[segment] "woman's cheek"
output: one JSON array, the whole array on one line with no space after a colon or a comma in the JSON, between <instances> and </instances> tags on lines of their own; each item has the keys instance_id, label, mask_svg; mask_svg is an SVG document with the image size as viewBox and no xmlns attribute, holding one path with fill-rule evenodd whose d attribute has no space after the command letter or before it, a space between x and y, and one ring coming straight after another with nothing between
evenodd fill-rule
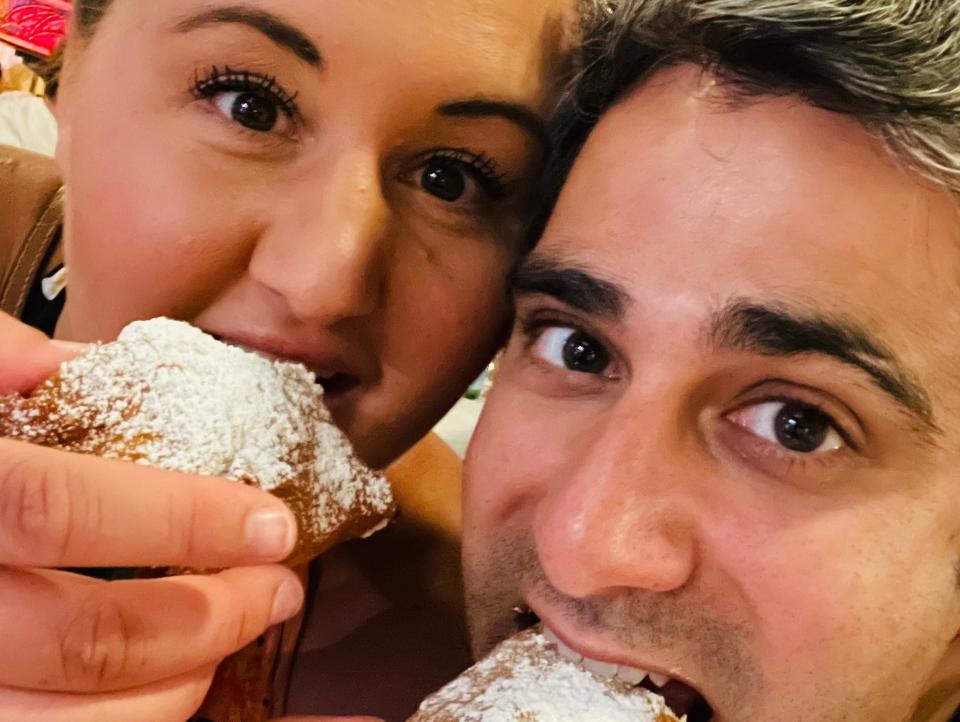
<instances>
[{"instance_id":1,"label":"woman's cheek","mask_svg":"<svg viewBox=\"0 0 960 722\"><path fill-rule=\"evenodd\" d=\"M195 208L178 206L175 199L165 200L137 195L134 187L119 187L114 194L105 193L98 204L78 197L78 207L100 209L96 216L80 215L70 217L66 238L68 274L68 302L64 314L74 325L79 319L94 338L112 338L129 321L163 315L188 317L200 311L197 305L216 295L217 286L242 273L245 239L235 230L210 224L211 214L198 214ZM164 207L166 212L157 214L157 207ZM207 223L197 223L197 218L206 219Z\"/></svg>"}]
</instances>

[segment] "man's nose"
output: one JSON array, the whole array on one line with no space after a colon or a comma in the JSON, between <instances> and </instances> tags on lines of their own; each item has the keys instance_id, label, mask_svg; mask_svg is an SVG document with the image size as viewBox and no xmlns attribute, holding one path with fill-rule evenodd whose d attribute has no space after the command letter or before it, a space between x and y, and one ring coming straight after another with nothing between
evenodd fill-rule
<instances>
[{"instance_id":1,"label":"man's nose","mask_svg":"<svg viewBox=\"0 0 960 722\"><path fill-rule=\"evenodd\" d=\"M585 598L618 589L632 588L665 593L685 586L697 568L697 518L678 441L632 420L611 420L580 452L567 455L569 471L550 483L549 491L540 501L534 517L534 535L541 564L552 585L563 594L576 598Z\"/></svg>"},{"instance_id":2,"label":"man's nose","mask_svg":"<svg viewBox=\"0 0 960 722\"><path fill-rule=\"evenodd\" d=\"M324 163L323 167L291 184L274 213L274 220L258 242L250 263L250 273L254 279L283 298L293 316L302 321L329 324L348 318L368 315L378 307L386 282L387 270L391 261L389 209L383 193L378 158L373 154L355 152L343 154Z\"/></svg>"}]
</instances>

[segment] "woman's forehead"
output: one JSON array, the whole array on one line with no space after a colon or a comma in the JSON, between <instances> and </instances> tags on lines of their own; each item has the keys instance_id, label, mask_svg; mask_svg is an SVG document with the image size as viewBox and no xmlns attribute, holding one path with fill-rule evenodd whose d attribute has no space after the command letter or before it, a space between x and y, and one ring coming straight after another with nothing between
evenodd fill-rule
<instances>
[{"instance_id":1,"label":"woman's forehead","mask_svg":"<svg viewBox=\"0 0 960 722\"><path fill-rule=\"evenodd\" d=\"M329 70L362 72L364 62L391 63L396 67L413 69L423 81L456 76L461 84L470 83L512 86L516 93L542 86L572 43L576 0L356 0L346 3L339 0L217 0L199 5L193 0L167 0L163 3L144 3L115 0L110 16L129 31L129 40L144 41L186 28L211 36L215 33L259 32L272 35L299 36L315 45Z\"/></svg>"}]
</instances>

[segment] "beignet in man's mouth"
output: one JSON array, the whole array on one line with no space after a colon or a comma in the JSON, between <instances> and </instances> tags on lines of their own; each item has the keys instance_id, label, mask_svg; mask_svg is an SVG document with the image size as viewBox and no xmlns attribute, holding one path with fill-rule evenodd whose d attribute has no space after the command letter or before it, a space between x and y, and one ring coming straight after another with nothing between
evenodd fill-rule
<instances>
[{"instance_id":1,"label":"beignet in man's mouth","mask_svg":"<svg viewBox=\"0 0 960 722\"><path fill-rule=\"evenodd\" d=\"M600 677L561 655L556 645L538 629L529 629L503 643L486 658L422 703L419 712L407 722L679 722L662 697L642 687Z\"/></svg>"}]
</instances>

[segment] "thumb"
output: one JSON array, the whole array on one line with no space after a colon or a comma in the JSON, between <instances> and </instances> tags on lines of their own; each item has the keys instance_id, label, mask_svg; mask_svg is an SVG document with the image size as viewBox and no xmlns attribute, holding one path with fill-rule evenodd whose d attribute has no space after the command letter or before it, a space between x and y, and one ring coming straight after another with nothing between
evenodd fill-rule
<instances>
[{"instance_id":1,"label":"thumb","mask_svg":"<svg viewBox=\"0 0 960 722\"><path fill-rule=\"evenodd\" d=\"M61 363L78 355L85 348L81 345L50 341L45 335L8 315L0 312L0 393L19 392L28 391L55 372Z\"/></svg>"}]
</instances>

